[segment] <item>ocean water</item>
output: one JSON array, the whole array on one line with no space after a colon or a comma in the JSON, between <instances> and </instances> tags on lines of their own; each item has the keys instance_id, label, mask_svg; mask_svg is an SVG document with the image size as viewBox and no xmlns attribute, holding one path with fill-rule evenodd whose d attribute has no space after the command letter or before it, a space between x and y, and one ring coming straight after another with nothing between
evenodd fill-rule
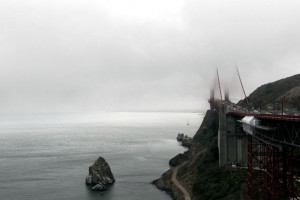
<instances>
[{"instance_id":1,"label":"ocean water","mask_svg":"<svg viewBox=\"0 0 300 200\"><path fill-rule=\"evenodd\" d=\"M84 114L78 113L68 114L57 113L53 114L11 115L0 115L0 200L25 200L29 199L50 200L56 199L111 200L167 200L171 199L166 193L156 189L150 182L158 177L169 168L168 162L171 157L186 150L177 143L176 139L177 133L182 132L190 136L194 136L202 121L204 115L195 113L94 113ZM85 184L85 178L88 174L88 167L100 156L104 157L109 164L116 180L115 184L102 194L92 191Z\"/></svg>"}]
</instances>

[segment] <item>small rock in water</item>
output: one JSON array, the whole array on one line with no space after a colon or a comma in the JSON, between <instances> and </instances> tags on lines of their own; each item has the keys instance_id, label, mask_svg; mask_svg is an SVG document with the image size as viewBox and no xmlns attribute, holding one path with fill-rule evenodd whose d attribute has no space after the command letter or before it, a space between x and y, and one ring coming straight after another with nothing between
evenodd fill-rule
<instances>
[{"instance_id":1,"label":"small rock in water","mask_svg":"<svg viewBox=\"0 0 300 200\"><path fill-rule=\"evenodd\" d=\"M182 146L190 148L192 144L192 138L188 137L190 136L185 135L182 133L178 133L177 137L177 141L181 142Z\"/></svg>"},{"instance_id":2,"label":"small rock in water","mask_svg":"<svg viewBox=\"0 0 300 200\"><path fill-rule=\"evenodd\" d=\"M115 181L114 177L108 164L103 157L99 157L94 163L93 165L89 167L89 174L86 178L86 185L90 185L92 186L92 190L101 191L107 190L106 189L105 185L110 185L114 183Z\"/></svg>"},{"instance_id":3,"label":"small rock in water","mask_svg":"<svg viewBox=\"0 0 300 200\"><path fill-rule=\"evenodd\" d=\"M177 141L182 141L184 137L184 134L182 133L178 133L177 137Z\"/></svg>"}]
</instances>

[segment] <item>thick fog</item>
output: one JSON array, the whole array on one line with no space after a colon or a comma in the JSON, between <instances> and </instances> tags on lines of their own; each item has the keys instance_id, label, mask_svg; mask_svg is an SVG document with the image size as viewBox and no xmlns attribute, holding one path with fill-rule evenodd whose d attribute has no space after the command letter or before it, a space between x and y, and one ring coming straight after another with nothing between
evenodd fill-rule
<instances>
[{"instance_id":1,"label":"thick fog","mask_svg":"<svg viewBox=\"0 0 300 200\"><path fill-rule=\"evenodd\" d=\"M300 73L300 1L258 0L245 1L223 0L108 0L1 0L0 8L0 112L66 112L89 111L198 111L208 109L209 90L218 66L222 87L229 86L232 99L244 98L234 64L238 65L247 95L262 84Z\"/></svg>"}]
</instances>

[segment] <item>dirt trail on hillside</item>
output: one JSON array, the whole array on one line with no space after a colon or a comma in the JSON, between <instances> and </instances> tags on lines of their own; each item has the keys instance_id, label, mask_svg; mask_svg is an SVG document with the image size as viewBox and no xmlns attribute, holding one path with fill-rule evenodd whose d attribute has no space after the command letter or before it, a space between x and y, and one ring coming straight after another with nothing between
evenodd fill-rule
<instances>
[{"instance_id":1,"label":"dirt trail on hillside","mask_svg":"<svg viewBox=\"0 0 300 200\"><path fill-rule=\"evenodd\" d=\"M189 161L185 161L185 162L178 166L174 168L173 174L172 175L172 179L171 179L174 184L179 188L184 195L184 199L187 200L191 200L191 198L190 194L186 189L185 187L181 185L181 184L177 178L177 174L179 169L189 163L187 162ZM200 155L206 151L206 149L205 149L201 151L196 154L193 159L190 163L193 164Z\"/></svg>"}]
</instances>

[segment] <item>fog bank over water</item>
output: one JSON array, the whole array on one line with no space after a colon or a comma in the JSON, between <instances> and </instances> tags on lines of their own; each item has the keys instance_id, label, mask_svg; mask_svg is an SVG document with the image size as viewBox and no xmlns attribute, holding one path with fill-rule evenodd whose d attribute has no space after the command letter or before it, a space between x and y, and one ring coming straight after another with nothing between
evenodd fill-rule
<instances>
[{"instance_id":1,"label":"fog bank over water","mask_svg":"<svg viewBox=\"0 0 300 200\"><path fill-rule=\"evenodd\" d=\"M0 95L0 112L64 112L100 110L105 111L156 111L160 110L171 111L199 111L208 107L209 88L218 66L222 85L227 84L231 89L230 93L233 99L244 98L235 69L235 62L239 67L246 91L248 94L262 84L299 73L300 33L300 1L259 0L243 1L231 0L227 1L217 0L204 1L190 0L129 0L125 1L119 0L101 1L91 0L62 0L58 1L42 0L2 0L0 10Z\"/></svg>"}]
</instances>

